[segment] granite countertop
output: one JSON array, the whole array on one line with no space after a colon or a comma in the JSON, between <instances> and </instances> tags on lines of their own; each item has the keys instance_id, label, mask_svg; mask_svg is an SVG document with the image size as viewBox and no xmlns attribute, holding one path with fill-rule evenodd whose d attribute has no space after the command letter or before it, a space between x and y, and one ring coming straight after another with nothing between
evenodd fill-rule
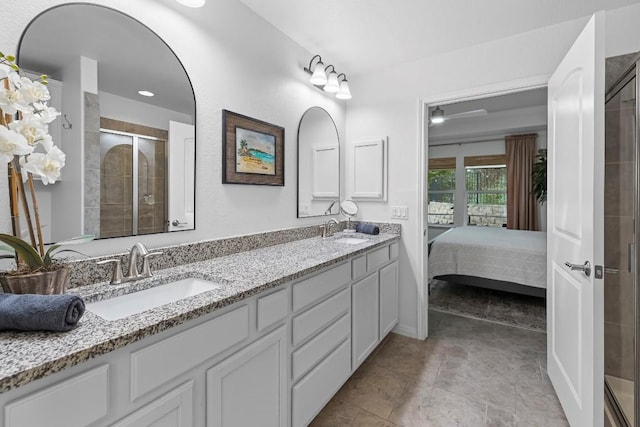
<instances>
[{"instance_id":1,"label":"granite countertop","mask_svg":"<svg viewBox=\"0 0 640 427\"><path fill-rule=\"evenodd\" d=\"M74 288L69 292L82 296L87 303L112 297L189 277L195 277L223 284L220 288L115 321L107 321L87 310L75 329L67 333L21 332L0 332L0 393L4 392L114 350L187 321L193 319L344 260L352 256L399 239L399 235L382 233L376 236L359 234L337 233L334 237L324 239L316 237L239 253L158 271L151 278L118 285L102 283ZM339 237L353 237L366 238L368 242L354 245L335 242Z\"/></svg>"}]
</instances>

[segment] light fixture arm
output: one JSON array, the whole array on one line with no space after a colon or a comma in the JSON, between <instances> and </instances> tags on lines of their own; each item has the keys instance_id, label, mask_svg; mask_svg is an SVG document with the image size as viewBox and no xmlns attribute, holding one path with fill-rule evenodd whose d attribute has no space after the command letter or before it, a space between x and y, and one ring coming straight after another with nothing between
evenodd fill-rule
<instances>
[{"instance_id":1,"label":"light fixture arm","mask_svg":"<svg viewBox=\"0 0 640 427\"><path fill-rule=\"evenodd\" d=\"M342 81L348 81L345 74L343 73L339 73L337 77L338 81L341 81L340 79L341 75L344 79Z\"/></svg>"},{"instance_id":2,"label":"light fixture arm","mask_svg":"<svg viewBox=\"0 0 640 427\"><path fill-rule=\"evenodd\" d=\"M336 72L335 70L335 66L334 68L333 64L329 64L329 65L325 67L325 73L327 73L327 72L330 67L332 68L332 72Z\"/></svg>"},{"instance_id":3,"label":"light fixture arm","mask_svg":"<svg viewBox=\"0 0 640 427\"><path fill-rule=\"evenodd\" d=\"M313 73L313 62L317 57L318 61L318 63L322 62L322 59L320 55L318 54L314 55L310 60L308 68L304 68L305 71L309 73Z\"/></svg>"}]
</instances>

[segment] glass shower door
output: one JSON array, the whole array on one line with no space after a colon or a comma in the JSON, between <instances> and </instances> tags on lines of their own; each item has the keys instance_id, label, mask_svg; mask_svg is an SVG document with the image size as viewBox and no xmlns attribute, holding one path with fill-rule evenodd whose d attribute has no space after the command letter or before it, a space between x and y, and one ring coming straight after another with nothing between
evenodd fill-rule
<instances>
[{"instance_id":1,"label":"glass shower door","mask_svg":"<svg viewBox=\"0 0 640 427\"><path fill-rule=\"evenodd\" d=\"M636 174L636 73L634 69L608 93L605 109L605 271L604 282L605 304L605 391L618 419L630 426L636 426L636 354L635 347L636 325L636 276L634 256L637 193Z\"/></svg>"}]
</instances>

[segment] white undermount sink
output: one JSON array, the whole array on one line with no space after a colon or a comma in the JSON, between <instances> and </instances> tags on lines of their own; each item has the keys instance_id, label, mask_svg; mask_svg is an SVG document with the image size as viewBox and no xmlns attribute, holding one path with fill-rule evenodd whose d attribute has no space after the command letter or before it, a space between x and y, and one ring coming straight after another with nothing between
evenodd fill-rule
<instances>
[{"instance_id":1,"label":"white undermount sink","mask_svg":"<svg viewBox=\"0 0 640 427\"><path fill-rule=\"evenodd\" d=\"M356 245L368 242L368 239L349 237L345 237L334 240L337 243L348 244L352 245Z\"/></svg>"},{"instance_id":2,"label":"white undermount sink","mask_svg":"<svg viewBox=\"0 0 640 427\"><path fill-rule=\"evenodd\" d=\"M86 308L90 311L106 320L112 321L120 319L173 302L190 297L212 290L222 287L222 285L201 279L195 278L187 278L147 289L87 304Z\"/></svg>"}]
</instances>

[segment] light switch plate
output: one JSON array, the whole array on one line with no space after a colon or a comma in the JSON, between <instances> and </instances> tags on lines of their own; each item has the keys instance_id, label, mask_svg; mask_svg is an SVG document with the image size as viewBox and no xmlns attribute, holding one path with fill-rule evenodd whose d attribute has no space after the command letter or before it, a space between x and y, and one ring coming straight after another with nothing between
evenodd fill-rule
<instances>
[{"instance_id":1,"label":"light switch plate","mask_svg":"<svg viewBox=\"0 0 640 427\"><path fill-rule=\"evenodd\" d=\"M391 219L400 219L407 220L408 218L408 207L406 206L391 206Z\"/></svg>"}]
</instances>

